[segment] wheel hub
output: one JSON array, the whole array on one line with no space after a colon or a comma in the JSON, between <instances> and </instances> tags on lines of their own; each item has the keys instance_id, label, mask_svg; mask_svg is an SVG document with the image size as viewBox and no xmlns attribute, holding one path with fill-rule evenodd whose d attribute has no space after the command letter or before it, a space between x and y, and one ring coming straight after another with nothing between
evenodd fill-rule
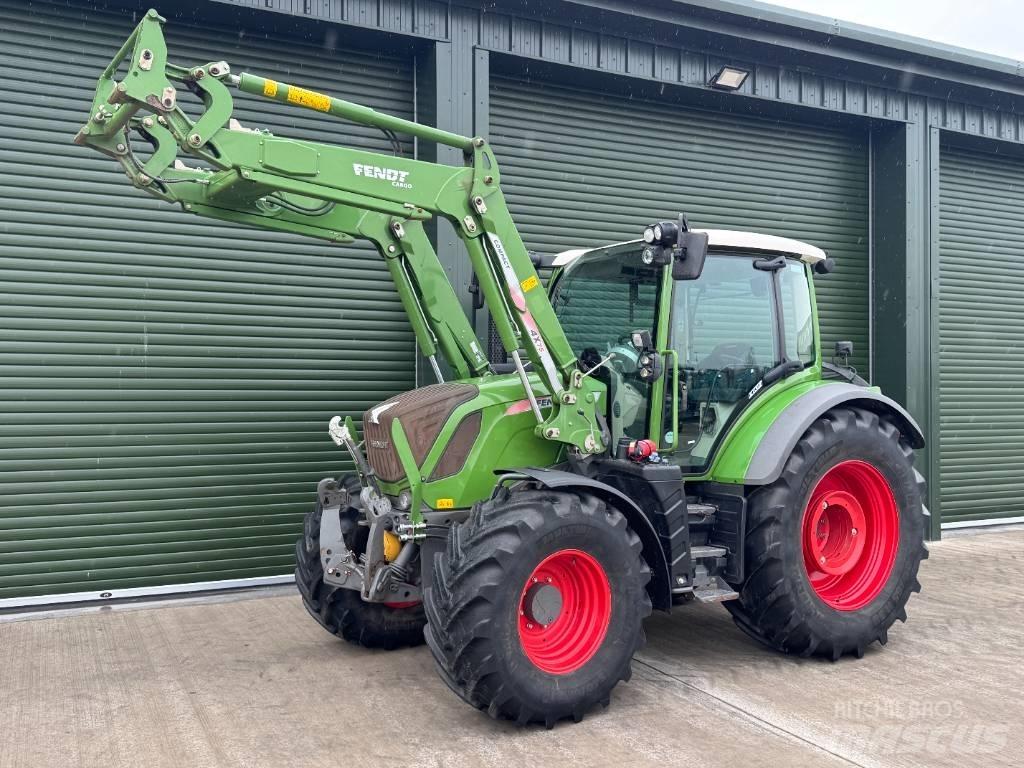
<instances>
[{"instance_id":1,"label":"wheel hub","mask_svg":"<svg viewBox=\"0 0 1024 768\"><path fill-rule=\"evenodd\" d=\"M841 491L832 491L824 495L820 501L812 502L811 509L815 510L816 521L814 535L809 537L807 542L810 548L809 559L817 564L818 569L825 573L837 576L849 572L859 561L864 551L864 539L865 516L862 506L852 494Z\"/></svg>"},{"instance_id":2,"label":"wheel hub","mask_svg":"<svg viewBox=\"0 0 1024 768\"><path fill-rule=\"evenodd\" d=\"M899 543L899 513L891 487L878 469L863 460L842 461L826 472L813 490L804 513L802 527L802 544L805 567L812 589L825 603L838 610L853 611L864 607L877 597L884 587L894 566Z\"/></svg>"},{"instance_id":3,"label":"wheel hub","mask_svg":"<svg viewBox=\"0 0 1024 768\"><path fill-rule=\"evenodd\" d=\"M522 589L518 606L518 632L523 653L537 667L548 674L563 675L576 671L593 658L603 643L611 618L611 586L604 569L595 557L581 550L565 549L549 555L531 573Z\"/></svg>"},{"instance_id":4,"label":"wheel hub","mask_svg":"<svg viewBox=\"0 0 1024 768\"><path fill-rule=\"evenodd\" d=\"M548 577L549 581L534 584L528 588L523 603L524 614L529 621L543 628L553 623L561 613L563 605L563 601L561 593Z\"/></svg>"}]
</instances>

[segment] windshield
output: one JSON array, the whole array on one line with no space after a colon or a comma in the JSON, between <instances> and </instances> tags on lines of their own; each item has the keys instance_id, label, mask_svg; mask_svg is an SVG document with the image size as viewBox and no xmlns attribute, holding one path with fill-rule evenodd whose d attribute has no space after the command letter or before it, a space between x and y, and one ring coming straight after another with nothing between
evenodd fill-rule
<instances>
[{"instance_id":1,"label":"windshield","mask_svg":"<svg viewBox=\"0 0 1024 768\"><path fill-rule=\"evenodd\" d=\"M637 245L587 256L568 266L553 289L551 299L556 313L572 348L586 370L608 357L608 363L592 373L607 384L611 406L608 410L613 441L623 436L637 439L647 437L651 384L640 378L637 363L638 354L630 342L631 331L647 330L654 336L660 277L660 269L642 264Z\"/></svg>"}]
</instances>

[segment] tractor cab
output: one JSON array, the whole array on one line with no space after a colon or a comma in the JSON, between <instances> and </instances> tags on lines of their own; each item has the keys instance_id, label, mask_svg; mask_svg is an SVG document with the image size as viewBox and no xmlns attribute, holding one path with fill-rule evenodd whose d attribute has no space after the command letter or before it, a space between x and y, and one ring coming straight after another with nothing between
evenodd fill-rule
<instances>
[{"instance_id":1,"label":"tractor cab","mask_svg":"<svg viewBox=\"0 0 1024 768\"><path fill-rule=\"evenodd\" d=\"M802 242L775 236L724 230L693 231L708 238L701 265L681 280L675 265L654 257L645 239L591 249L566 251L555 257L551 299L563 329L584 367L606 383L609 393L606 417L615 443L624 440L652 440L661 456L681 466L687 475L704 474L728 429L765 388L819 364L820 346L811 272L830 270L831 261L822 250Z\"/></svg>"}]
</instances>

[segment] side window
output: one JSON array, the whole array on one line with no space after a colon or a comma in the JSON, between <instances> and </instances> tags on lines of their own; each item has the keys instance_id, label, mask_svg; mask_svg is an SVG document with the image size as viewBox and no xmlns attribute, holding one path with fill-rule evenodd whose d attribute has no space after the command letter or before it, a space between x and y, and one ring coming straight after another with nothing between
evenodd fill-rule
<instances>
[{"instance_id":1,"label":"side window","mask_svg":"<svg viewBox=\"0 0 1024 768\"><path fill-rule=\"evenodd\" d=\"M777 361L771 273L753 269L751 259L740 256L710 256L699 280L678 283L676 307L676 346L682 367L697 370L719 369L729 365L772 367Z\"/></svg>"},{"instance_id":2,"label":"side window","mask_svg":"<svg viewBox=\"0 0 1024 768\"><path fill-rule=\"evenodd\" d=\"M767 370L775 366L782 357L776 343L777 326L772 273L754 269L751 256L710 254L698 280L677 283L674 304L674 347L679 355L680 373L679 437L676 458L686 471L698 471L706 466L725 427L748 400L748 396Z\"/></svg>"},{"instance_id":3,"label":"side window","mask_svg":"<svg viewBox=\"0 0 1024 768\"><path fill-rule=\"evenodd\" d=\"M814 336L814 329L810 289L805 266L800 263L790 263L780 274L780 281L786 356L791 360L798 360L806 364L813 363L815 359Z\"/></svg>"}]
</instances>

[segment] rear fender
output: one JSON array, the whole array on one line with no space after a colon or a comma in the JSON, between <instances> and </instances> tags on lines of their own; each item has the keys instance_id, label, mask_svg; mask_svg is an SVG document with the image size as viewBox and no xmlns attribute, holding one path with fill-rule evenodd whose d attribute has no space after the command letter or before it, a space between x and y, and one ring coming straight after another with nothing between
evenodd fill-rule
<instances>
[{"instance_id":1,"label":"rear fender","mask_svg":"<svg viewBox=\"0 0 1024 768\"><path fill-rule=\"evenodd\" d=\"M552 490L570 490L586 492L601 498L622 513L630 527L640 539L642 544L642 554L650 569L652 576L647 588L654 608L668 612L672 603L672 588L668 563L655 529L643 511L627 496L620 491L604 483L572 472L529 467L513 471L525 476Z\"/></svg>"},{"instance_id":2,"label":"rear fender","mask_svg":"<svg viewBox=\"0 0 1024 768\"><path fill-rule=\"evenodd\" d=\"M765 485L774 482L781 474L784 466L794 447L809 427L824 413L839 406L855 406L874 412L891 420L915 449L923 448L925 444L924 435L916 421L903 407L876 389L845 383L828 383L814 388L799 396L782 410L760 440L750 459L743 481L745 485Z\"/></svg>"}]
</instances>

